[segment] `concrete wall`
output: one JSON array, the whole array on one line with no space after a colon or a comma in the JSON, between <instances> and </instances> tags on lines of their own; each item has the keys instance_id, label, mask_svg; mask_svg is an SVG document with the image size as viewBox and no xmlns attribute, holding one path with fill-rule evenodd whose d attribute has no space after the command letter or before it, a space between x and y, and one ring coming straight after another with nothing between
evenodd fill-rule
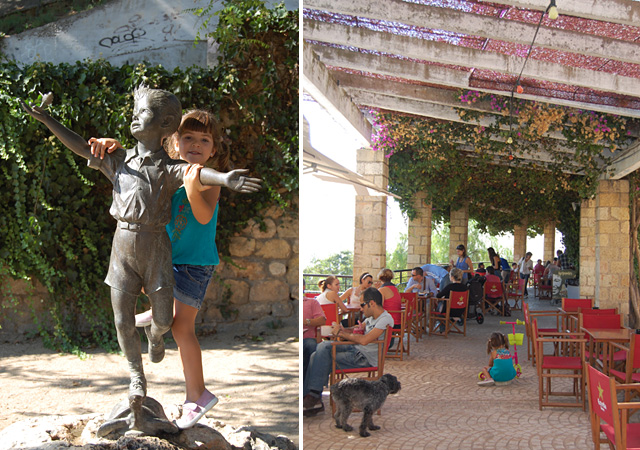
<instances>
[{"instance_id":1,"label":"concrete wall","mask_svg":"<svg viewBox=\"0 0 640 450\"><path fill-rule=\"evenodd\" d=\"M57 63L71 63L86 59L104 59L117 66L145 61L171 69L180 66L187 67L193 65L204 67L215 62L215 49L208 54L206 38L194 47L194 40L200 25L196 16L183 10L190 8L207 6L208 0L174 0L170 2L159 0L122 0L111 2L105 5L17 35L5 38L2 50L7 57L23 64L31 64L38 61ZM287 0L285 4L289 10L298 8L297 0ZM214 30L218 22L216 17L208 26Z\"/></svg>"}]
</instances>

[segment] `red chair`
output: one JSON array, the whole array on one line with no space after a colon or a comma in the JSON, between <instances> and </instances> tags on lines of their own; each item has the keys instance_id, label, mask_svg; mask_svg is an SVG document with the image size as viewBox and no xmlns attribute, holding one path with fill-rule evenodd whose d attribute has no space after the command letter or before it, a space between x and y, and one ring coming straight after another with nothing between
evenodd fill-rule
<instances>
[{"instance_id":1,"label":"red chair","mask_svg":"<svg viewBox=\"0 0 640 450\"><path fill-rule=\"evenodd\" d=\"M593 299L582 299L562 298L561 309L566 312L578 312L578 308L589 309L593 309Z\"/></svg>"},{"instance_id":2,"label":"red chair","mask_svg":"<svg viewBox=\"0 0 640 450\"><path fill-rule=\"evenodd\" d=\"M538 297L540 293L540 288L542 280L542 273L533 273L532 278L532 285L534 292L534 297Z\"/></svg>"},{"instance_id":3,"label":"red chair","mask_svg":"<svg viewBox=\"0 0 640 450\"><path fill-rule=\"evenodd\" d=\"M640 373L636 372L640 369L640 334L632 333L628 347L622 345L617 343L612 343L611 346L619 351L622 351L626 353L625 364L625 372L613 368L610 371L611 376L612 375L623 383L640 383Z\"/></svg>"},{"instance_id":4,"label":"red chair","mask_svg":"<svg viewBox=\"0 0 640 450\"><path fill-rule=\"evenodd\" d=\"M407 347L406 351L408 356L410 356L410 344L411 336L414 336L417 343L419 335L421 337L420 322L421 318L419 315L420 312L423 316L425 311L418 312L418 293L414 292L409 293L400 293L403 304L405 308L411 307L411 314L407 313Z\"/></svg>"},{"instance_id":5,"label":"red chair","mask_svg":"<svg viewBox=\"0 0 640 450\"><path fill-rule=\"evenodd\" d=\"M306 292L305 294L304 292L304 297L311 298L315 298L321 294L318 292Z\"/></svg>"},{"instance_id":6,"label":"red chair","mask_svg":"<svg viewBox=\"0 0 640 450\"><path fill-rule=\"evenodd\" d=\"M528 352L527 356L532 362L532 366L535 366L535 357L531 323L532 318L547 317L555 317L556 321L556 325L555 328L539 328L538 333L556 333L561 331L560 325L565 314L556 310L542 310L530 311L528 303L523 303L523 310L525 326L525 331L527 338L527 348Z\"/></svg>"},{"instance_id":7,"label":"red chair","mask_svg":"<svg viewBox=\"0 0 640 450\"><path fill-rule=\"evenodd\" d=\"M403 353L406 352L408 356L410 352L410 339L409 328L413 319L413 306L415 303L414 297L407 299L403 299L404 308L398 311L394 310L388 310L389 313L399 313L401 319L400 328L395 328L391 329L392 338L398 340L394 348L388 349L387 358L397 358L403 361ZM404 341L405 334L407 337L407 347L405 350Z\"/></svg>"},{"instance_id":8,"label":"red chair","mask_svg":"<svg viewBox=\"0 0 640 450\"><path fill-rule=\"evenodd\" d=\"M450 291L450 299L441 299L445 301L445 310L442 312L437 311L437 307L438 299L432 298L432 307L429 319L429 335L433 334L447 337L449 333L458 333L466 336L466 329L469 291L460 292ZM438 322L446 327L443 332L439 331L440 325L436 325ZM459 326L456 322L461 319L463 323ZM455 317L451 312L456 312Z\"/></svg>"},{"instance_id":9,"label":"red chair","mask_svg":"<svg viewBox=\"0 0 640 450\"><path fill-rule=\"evenodd\" d=\"M488 311L495 310L503 316L504 316L505 302L505 296L502 283L501 281L486 281L483 287L482 309L484 315Z\"/></svg>"},{"instance_id":10,"label":"red chair","mask_svg":"<svg viewBox=\"0 0 640 450\"><path fill-rule=\"evenodd\" d=\"M586 373L589 396L589 408L592 430L592 437L595 449L599 450L602 443L608 444L610 448L622 449L640 449L640 423L628 423L628 409L638 409L638 402L618 402L617 392L621 390L625 391L625 397L628 397L628 391L640 391L640 385L634 384L617 385L613 377L609 377L589 365Z\"/></svg>"},{"instance_id":11,"label":"red chair","mask_svg":"<svg viewBox=\"0 0 640 450\"><path fill-rule=\"evenodd\" d=\"M582 351L585 339L577 338L570 333L560 332L553 334L539 335L537 319L532 320L532 335L534 342L534 348L539 385L539 409L545 406L564 407L573 407L580 406L585 410L584 380L583 376L584 370ZM562 380L569 379L573 380L571 391L554 391L552 384L554 377ZM575 356L557 356L557 350L559 346L572 347L570 353ZM552 343L555 349L554 354L544 354L544 343ZM550 399L557 396L564 396L575 397L576 402L568 402Z\"/></svg>"},{"instance_id":12,"label":"red chair","mask_svg":"<svg viewBox=\"0 0 640 450\"><path fill-rule=\"evenodd\" d=\"M579 314L579 329L585 328L590 330L605 329L618 329L623 328L623 317L619 314L604 314L600 315L592 314ZM601 349L595 349L589 348L584 355L586 359L599 363L600 367L604 367L602 359L603 355ZM625 360L627 353L621 350L617 350L612 356L614 365ZM586 334L584 338L588 338ZM595 352L592 356L591 352Z\"/></svg>"},{"instance_id":13,"label":"red chair","mask_svg":"<svg viewBox=\"0 0 640 450\"><path fill-rule=\"evenodd\" d=\"M507 302L512 299L514 300L514 306L511 307L512 310L522 310L522 303L524 298L525 282L526 280L520 278L517 282L517 286L513 286L513 288L507 291Z\"/></svg>"},{"instance_id":14,"label":"red chair","mask_svg":"<svg viewBox=\"0 0 640 450\"><path fill-rule=\"evenodd\" d=\"M333 303L331 304L322 304L321 307L323 311L326 318L326 324L331 326L334 322L339 324L338 313L338 309L337 304Z\"/></svg>"},{"instance_id":15,"label":"red chair","mask_svg":"<svg viewBox=\"0 0 640 450\"><path fill-rule=\"evenodd\" d=\"M341 345L353 345L353 342L345 341L336 341L332 342L332 369L330 377L330 386L353 374L366 374L361 378L372 381L380 379L384 373L384 366L388 348L390 345L392 328L388 325L383 339L374 342L378 345L378 365L358 368L341 369L336 366L336 355L337 353L336 346ZM330 397L330 401L332 410L335 414L335 405ZM368 344L373 345L374 343Z\"/></svg>"}]
</instances>

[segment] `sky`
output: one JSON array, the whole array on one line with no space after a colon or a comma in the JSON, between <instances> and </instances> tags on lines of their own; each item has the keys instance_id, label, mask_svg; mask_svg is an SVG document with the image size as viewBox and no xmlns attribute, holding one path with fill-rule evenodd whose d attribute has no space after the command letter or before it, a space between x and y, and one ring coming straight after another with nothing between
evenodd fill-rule
<instances>
[{"instance_id":1,"label":"sky","mask_svg":"<svg viewBox=\"0 0 640 450\"><path fill-rule=\"evenodd\" d=\"M310 174L301 176L300 227L300 240L301 268L304 269L314 257L322 259L344 250L353 250L354 240L355 202L356 193L353 186L323 181ZM337 122L317 103L306 98L303 102L303 115L309 123L310 140L313 147L328 157L352 171L356 172L356 151L361 145L355 136L355 132L344 128ZM407 233L407 220L402 214L396 200L387 196L387 251L391 252L396 248L401 233ZM527 250L532 252L534 261L543 256L543 235L527 239ZM513 236L509 234L501 237L500 244L513 249ZM556 233L555 249L562 249L560 234Z\"/></svg>"}]
</instances>

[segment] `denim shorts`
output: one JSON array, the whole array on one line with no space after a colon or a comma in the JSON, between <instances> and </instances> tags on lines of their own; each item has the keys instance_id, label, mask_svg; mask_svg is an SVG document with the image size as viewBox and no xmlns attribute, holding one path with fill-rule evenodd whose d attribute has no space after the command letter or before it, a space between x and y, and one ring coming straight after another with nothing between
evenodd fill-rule
<instances>
[{"instance_id":1,"label":"denim shorts","mask_svg":"<svg viewBox=\"0 0 640 450\"><path fill-rule=\"evenodd\" d=\"M173 265L173 269L175 281L174 294L174 298L182 303L195 308L200 309L204 299L208 285L215 270L216 266L212 265L208 266L188 265Z\"/></svg>"}]
</instances>

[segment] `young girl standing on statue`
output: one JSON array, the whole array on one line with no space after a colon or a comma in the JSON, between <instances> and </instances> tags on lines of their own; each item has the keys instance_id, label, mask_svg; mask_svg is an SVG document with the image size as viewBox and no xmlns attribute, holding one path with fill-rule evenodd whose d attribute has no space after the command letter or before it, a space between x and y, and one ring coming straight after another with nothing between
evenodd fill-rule
<instances>
[{"instance_id":1,"label":"young girl standing on statue","mask_svg":"<svg viewBox=\"0 0 640 450\"><path fill-rule=\"evenodd\" d=\"M223 148L217 122L209 112L202 110L192 110L183 116L180 127L167 146L167 150L172 157L177 157L191 164L184 176L184 185L172 196L172 218L167 228L172 244L172 258L175 281L174 294L174 319L171 330L178 347L185 377L186 395L182 416L175 423L183 430L191 427L218 402L217 397L205 388L201 350L195 332L195 318L201 306L209 283L219 259L215 241L220 186L203 186L199 180L200 169L205 165L219 171L226 171L230 154ZM114 139L99 139L93 138L89 140L94 155L104 154L105 150L111 152L123 146ZM153 311L149 310L136 316L136 326L142 327L150 325Z\"/></svg>"}]
</instances>

